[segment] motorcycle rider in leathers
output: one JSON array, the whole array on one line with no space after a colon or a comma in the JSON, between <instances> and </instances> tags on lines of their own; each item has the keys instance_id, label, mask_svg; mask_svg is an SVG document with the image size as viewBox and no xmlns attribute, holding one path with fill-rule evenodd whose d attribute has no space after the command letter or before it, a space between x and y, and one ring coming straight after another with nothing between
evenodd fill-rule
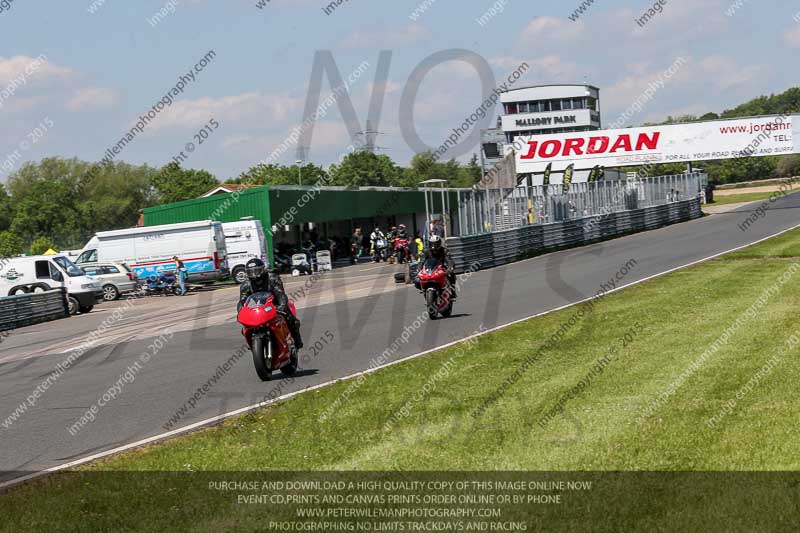
<instances>
[{"instance_id":1,"label":"motorcycle rider in leathers","mask_svg":"<svg viewBox=\"0 0 800 533\"><path fill-rule=\"evenodd\" d=\"M451 288L451 294L453 299L457 298L456 289L456 283L455 264L447 249L444 245L440 236L434 234L429 237L429 248L424 251L424 255L425 259L434 259L442 263L445 267L447 271L447 278Z\"/></svg>"},{"instance_id":2,"label":"motorcycle rider in leathers","mask_svg":"<svg viewBox=\"0 0 800 533\"><path fill-rule=\"evenodd\" d=\"M397 236L398 238L408 240L408 235L405 224L400 224L398 227Z\"/></svg>"},{"instance_id":3,"label":"motorcycle rider in leathers","mask_svg":"<svg viewBox=\"0 0 800 533\"><path fill-rule=\"evenodd\" d=\"M373 262L379 263L381 258L381 253L378 248L377 244L379 240L386 240L385 236L378 226L371 234L370 239L373 256Z\"/></svg>"},{"instance_id":4,"label":"motorcycle rider in leathers","mask_svg":"<svg viewBox=\"0 0 800 533\"><path fill-rule=\"evenodd\" d=\"M258 292L267 292L272 294L273 302L277 312L285 319L297 349L301 349L303 345L300 333L300 322L292 313L289 307L289 301L284 289L280 276L277 272L268 270L264 262L260 259L255 258L248 261L245 268L248 280L241 284L239 302L236 308L240 310L249 296Z\"/></svg>"},{"instance_id":5,"label":"motorcycle rider in leathers","mask_svg":"<svg viewBox=\"0 0 800 533\"><path fill-rule=\"evenodd\" d=\"M406 245L405 249L404 256L405 261L409 261L410 250L408 233L404 224L400 224L396 232L396 238L402 240L406 240ZM395 256L398 251L395 247ZM394 240L393 243L394 246Z\"/></svg>"}]
</instances>

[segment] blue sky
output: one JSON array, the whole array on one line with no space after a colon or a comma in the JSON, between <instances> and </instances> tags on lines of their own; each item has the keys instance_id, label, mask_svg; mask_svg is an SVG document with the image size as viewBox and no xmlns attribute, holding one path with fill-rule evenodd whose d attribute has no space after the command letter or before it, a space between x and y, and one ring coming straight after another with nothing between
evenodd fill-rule
<instances>
[{"instance_id":1,"label":"blue sky","mask_svg":"<svg viewBox=\"0 0 800 533\"><path fill-rule=\"evenodd\" d=\"M660 120L670 115L719 111L759 95L780 92L797 84L797 56L800 51L800 25L792 19L800 9L800 1L740 0L733 16L725 14L738 0L668 0L662 11L642 29L635 22L654 2L596 0L575 23L568 18L580 2L501 0L415 0L405 1L347 0L328 16L322 9L330 0L271 0L263 10L255 6L257 0L172 0L174 11L154 26L147 22L170 1L93 0L47 1L14 0L0 15L0 91L18 78L34 58L44 54L48 60L12 94L0 101L0 164L47 118L54 124L25 149L14 165L55 155L96 161L210 49L217 56L175 102L164 110L118 157L124 161L160 166L172 159L212 117L220 126L188 158L185 167L208 169L220 179L232 178L269 155L301 121L315 50L331 49L344 77L365 61L371 66L349 91L364 126L380 49L393 51L378 141L395 161L405 165L413 154L399 130L400 96L411 72L428 55L446 49L468 49L486 58L499 82L523 61L532 66L517 85L588 82L600 87L603 121L610 124L680 57L686 61L628 123ZM474 71L461 61L438 66L422 83L414 108L417 130L431 146L440 144L481 102L481 85ZM309 160L324 166L336 161L351 142L338 110L335 106L315 127ZM482 26L475 21L494 5L503 9ZM428 6L415 22L409 16L420 6ZM294 149L287 151L281 162L293 163ZM96 1L96 13L87 10ZM330 89L325 81L323 99Z\"/></svg>"}]
</instances>

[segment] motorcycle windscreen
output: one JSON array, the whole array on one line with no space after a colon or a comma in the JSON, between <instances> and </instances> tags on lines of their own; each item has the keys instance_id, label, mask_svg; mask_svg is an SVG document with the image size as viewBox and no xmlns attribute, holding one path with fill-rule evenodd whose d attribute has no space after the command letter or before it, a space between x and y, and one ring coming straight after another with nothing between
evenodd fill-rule
<instances>
[{"instance_id":1,"label":"motorcycle windscreen","mask_svg":"<svg viewBox=\"0 0 800 533\"><path fill-rule=\"evenodd\" d=\"M247 327L254 328L263 326L269 322L274 317L276 312L274 308L271 304L271 294L264 292L258 292L248 297L238 314L237 321Z\"/></svg>"},{"instance_id":2,"label":"motorcycle windscreen","mask_svg":"<svg viewBox=\"0 0 800 533\"><path fill-rule=\"evenodd\" d=\"M428 258L424 261L423 265L423 269L433 272L434 270L442 264L438 259L432 258Z\"/></svg>"},{"instance_id":3,"label":"motorcycle windscreen","mask_svg":"<svg viewBox=\"0 0 800 533\"><path fill-rule=\"evenodd\" d=\"M271 293L265 292L257 292L248 297L245 303L244 307L251 309L258 309L267 305L270 301L272 297Z\"/></svg>"}]
</instances>

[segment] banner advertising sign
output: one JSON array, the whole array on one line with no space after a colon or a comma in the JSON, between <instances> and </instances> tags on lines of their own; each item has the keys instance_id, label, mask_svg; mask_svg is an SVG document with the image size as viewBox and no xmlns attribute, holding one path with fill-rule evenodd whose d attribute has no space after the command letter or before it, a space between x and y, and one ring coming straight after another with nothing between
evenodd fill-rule
<instances>
[{"instance_id":1,"label":"banner advertising sign","mask_svg":"<svg viewBox=\"0 0 800 533\"><path fill-rule=\"evenodd\" d=\"M599 165L592 168L592 169L589 174L587 182L591 183L597 181L597 174L599 171Z\"/></svg>"},{"instance_id":2,"label":"banner advertising sign","mask_svg":"<svg viewBox=\"0 0 800 533\"><path fill-rule=\"evenodd\" d=\"M552 163L554 172L563 171L570 163L580 170L588 170L598 165L606 167L636 166L651 163L685 162L800 153L800 134L793 136L793 124L800 130L800 115L785 115L646 127L578 132L516 138L516 168L518 174L541 173Z\"/></svg>"},{"instance_id":3,"label":"banner advertising sign","mask_svg":"<svg viewBox=\"0 0 800 533\"><path fill-rule=\"evenodd\" d=\"M571 184L574 170L574 165L570 164L567 168L564 173L563 182L563 191L564 193L568 192Z\"/></svg>"},{"instance_id":4,"label":"banner advertising sign","mask_svg":"<svg viewBox=\"0 0 800 533\"><path fill-rule=\"evenodd\" d=\"M543 184L546 188L550 183L550 177L552 170L552 163L548 163L544 171Z\"/></svg>"}]
</instances>

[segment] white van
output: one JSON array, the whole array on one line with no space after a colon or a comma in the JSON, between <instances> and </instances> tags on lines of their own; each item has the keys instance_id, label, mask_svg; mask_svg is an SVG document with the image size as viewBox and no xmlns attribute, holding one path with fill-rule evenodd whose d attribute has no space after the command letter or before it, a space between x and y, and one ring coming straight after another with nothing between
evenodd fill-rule
<instances>
[{"instance_id":1,"label":"white van","mask_svg":"<svg viewBox=\"0 0 800 533\"><path fill-rule=\"evenodd\" d=\"M236 222L222 223L226 243L228 263L231 274L237 282L242 283L247 279L245 268L246 263L251 259L256 258L262 259L267 265L269 260L266 239L261 221L249 218Z\"/></svg>"},{"instance_id":2,"label":"white van","mask_svg":"<svg viewBox=\"0 0 800 533\"><path fill-rule=\"evenodd\" d=\"M188 281L214 281L228 276L226 245L221 223L209 221L183 223L100 232L95 235L84 248L75 262L80 265L102 262L126 263L135 273L138 279L143 280L150 276L159 274L163 271L176 270L176 264L172 258L176 256L183 262L188 272Z\"/></svg>"},{"instance_id":3,"label":"white van","mask_svg":"<svg viewBox=\"0 0 800 533\"><path fill-rule=\"evenodd\" d=\"M8 259L0 271L0 297L36 292L42 292L53 289L63 287L67 288L70 314L75 314L79 311L86 314L92 310L95 304L103 300L103 293L100 283L88 277L65 255L58 255L18 257Z\"/></svg>"}]
</instances>

